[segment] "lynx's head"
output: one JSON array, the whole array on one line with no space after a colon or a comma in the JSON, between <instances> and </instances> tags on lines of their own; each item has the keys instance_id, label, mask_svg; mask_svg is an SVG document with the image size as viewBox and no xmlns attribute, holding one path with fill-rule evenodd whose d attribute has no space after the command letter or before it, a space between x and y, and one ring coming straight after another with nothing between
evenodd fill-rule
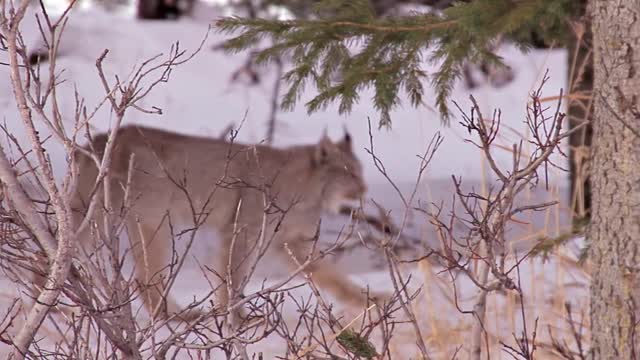
<instances>
[{"instance_id":1,"label":"lynx's head","mask_svg":"<svg viewBox=\"0 0 640 360\"><path fill-rule=\"evenodd\" d=\"M342 204L346 202L352 202L361 199L366 192L367 188L362 175L362 166L352 150L352 140L350 135L345 132L345 136L340 142L334 143L325 135L315 147L312 159L312 171L317 175L313 178L321 183L321 187L322 205L325 210L334 213L338 213Z\"/></svg>"}]
</instances>

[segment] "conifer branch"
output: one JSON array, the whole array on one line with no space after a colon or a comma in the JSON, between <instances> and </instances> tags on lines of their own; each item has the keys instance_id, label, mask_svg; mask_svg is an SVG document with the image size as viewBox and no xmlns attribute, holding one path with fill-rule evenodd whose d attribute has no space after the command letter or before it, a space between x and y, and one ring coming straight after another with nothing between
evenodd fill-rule
<instances>
[{"instance_id":1,"label":"conifer branch","mask_svg":"<svg viewBox=\"0 0 640 360\"><path fill-rule=\"evenodd\" d=\"M359 101L363 90L373 88L372 103L380 115L380 126L391 125L391 111L402 103L401 99L406 95L414 107L423 105L424 88L423 83L427 79L436 91L435 103L446 123L449 118L449 103L453 88L465 63L485 63L501 66L503 60L494 52L492 44L499 38L507 38L525 51L532 43L531 30L535 29L546 40L562 44L566 35L566 19L573 9L572 0L476 0L458 4L439 13L429 12L391 18L375 18L369 0L321 0L314 7L316 18L312 20L299 19L283 21L229 17L218 20L216 25L220 31L236 35L225 42L224 47L229 53L247 49L265 38L270 38L273 45L259 52L255 61L268 62L280 57L293 62L293 68L282 76L289 86L281 102L282 109L289 110L294 107L306 85L311 84L318 90L318 95L305 104L309 113L323 109L333 102L339 102L338 112L349 113L353 105ZM427 74L422 68L425 64L424 60L441 65L433 74Z\"/></svg>"}]
</instances>

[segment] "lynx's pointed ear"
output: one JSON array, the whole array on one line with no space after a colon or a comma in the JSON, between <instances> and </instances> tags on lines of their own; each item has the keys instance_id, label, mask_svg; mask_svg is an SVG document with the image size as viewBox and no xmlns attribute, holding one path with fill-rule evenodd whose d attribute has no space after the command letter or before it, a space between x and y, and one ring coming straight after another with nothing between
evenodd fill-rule
<instances>
[{"instance_id":1,"label":"lynx's pointed ear","mask_svg":"<svg viewBox=\"0 0 640 360\"><path fill-rule=\"evenodd\" d=\"M330 155L330 151L333 146L335 146L326 134L324 134L319 143L315 147L312 162L314 166L320 165L326 163Z\"/></svg>"},{"instance_id":2,"label":"lynx's pointed ear","mask_svg":"<svg viewBox=\"0 0 640 360\"><path fill-rule=\"evenodd\" d=\"M345 126L344 131L344 135L343 139L339 144L338 142L338 146L342 151L347 152L351 152L352 150L352 138Z\"/></svg>"}]
</instances>

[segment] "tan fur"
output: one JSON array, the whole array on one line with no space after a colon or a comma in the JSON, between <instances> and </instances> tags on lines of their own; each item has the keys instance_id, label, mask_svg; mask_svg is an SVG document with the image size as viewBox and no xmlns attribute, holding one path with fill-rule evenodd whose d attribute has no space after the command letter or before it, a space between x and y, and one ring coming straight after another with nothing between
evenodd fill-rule
<instances>
[{"instance_id":1,"label":"tan fur","mask_svg":"<svg viewBox=\"0 0 640 360\"><path fill-rule=\"evenodd\" d=\"M223 238L223 248L215 250L221 264L227 264L235 231L235 237L231 260L234 286L240 283L247 272L245 259L260 237L261 229L265 227L264 240L273 239L262 261L293 264L284 249L285 242L300 261L304 260L323 211L336 211L339 203L345 199L358 199L367 191L361 173L361 165L353 153L349 136L335 144L325 137L318 144L281 149L260 145L232 144L222 140L188 136L137 126L121 128L117 135L110 171L113 207L117 213L123 206L124 186L127 182L129 159L135 153L134 169L131 175L130 197L132 204L125 217L136 263L137 277L141 283L158 283L170 263L172 247L167 215L174 221L193 227L193 210L199 215L203 210L207 217L202 227L216 229ZM360 304L365 300L364 292L330 267L317 264L308 269L319 286L333 292L340 300ZM97 175L97 169L93 161L78 151L77 162L80 172L77 194L73 204L79 218L84 212ZM143 294L146 308L151 312L161 300L162 287L158 287ZM92 141L92 147L100 154L104 151L107 135L99 135ZM172 313L179 310L169 297L164 310ZM222 306L229 301L226 289L222 287L219 298ZM265 200L269 205L265 212Z\"/></svg>"}]
</instances>

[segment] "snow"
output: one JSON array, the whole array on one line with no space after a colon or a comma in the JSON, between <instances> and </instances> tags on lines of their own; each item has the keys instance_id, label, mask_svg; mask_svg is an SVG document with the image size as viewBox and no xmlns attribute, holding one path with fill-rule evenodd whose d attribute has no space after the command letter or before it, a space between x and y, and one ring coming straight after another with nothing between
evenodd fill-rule
<instances>
[{"instance_id":1,"label":"snow","mask_svg":"<svg viewBox=\"0 0 640 360\"><path fill-rule=\"evenodd\" d=\"M104 64L112 83L116 74L123 79L131 75L132 68L152 56L162 53L166 55L171 45L177 43L189 53L197 49L208 33L208 37L196 57L172 71L169 82L156 87L140 106L147 108L156 106L162 109L162 115L152 115L133 110L127 113L124 123L148 125L184 133L217 137L231 124L242 125L238 140L251 143L263 142L269 112L274 72L268 68L260 68L261 83L248 87L244 81L232 82L231 76L246 60L246 54L229 55L211 49L224 40L224 36L208 29L208 22L218 15L204 8L196 18L177 21L139 21L93 9L73 12L63 36L58 66L65 81L59 88L63 117L71 124L75 108L74 88L84 97L89 110L99 105L105 94L98 77L95 62L104 49L110 49ZM370 196L391 211L397 220L403 212L399 198L375 166L365 148L369 147L367 119L372 121L376 155L382 160L389 175L407 193L415 183L420 160L416 155L423 154L433 134L440 132L445 139L419 186L415 206L441 201L450 202L450 175L462 176L466 185L478 187L486 176L482 157L475 147L466 141L469 133L453 120L450 127L443 126L437 112L430 107L436 95L428 88L425 98L428 105L415 109L406 103L392 113L393 127L389 130L376 130L378 115L370 103L372 91L365 91L351 113L343 116L337 115L337 106L331 106L325 111L308 115L302 104L315 94L310 88L294 111L279 114L275 142L276 146L317 142L325 129L335 139L341 137L345 125L354 139L356 152L363 164L365 177L370 186ZM500 50L507 63L515 69L516 80L500 89L484 85L472 91L487 115L497 108L501 109L505 131L501 143L507 146L520 140L527 132L524 122L525 106L531 91L537 87L547 68L551 77L544 90L544 96L555 96L566 84L566 52L562 50L533 51L525 55L509 45ZM523 282L545 284L544 289L528 288L534 298L532 308L554 297L554 290L571 282L586 283L585 278L570 271L558 271L564 265L555 258L546 263L537 260L525 263L522 268ZM438 309L438 314L450 314L438 320L454 323L470 319L459 314L440 294L435 282L423 277L430 272L407 266L406 271L414 274L414 288L424 283L431 284L422 292ZM388 273L374 268L368 254L353 261L342 261L341 265L350 272L353 279L374 289L388 287ZM566 224L566 212L556 211L530 216L531 226L514 225L513 238L517 239L537 231L554 233ZM0 96L3 119L21 142L27 143L11 92L6 90ZM552 192L537 188L531 194L532 198L541 201L558 198L565 199L564 173L551 172ZM435 235L423 217L413 214L411 231L433 245L437 243ZM23 29L27 44L36 49L41 45L33 14L29 13ZM93 126L101 130L107 130L114 118L105 105L98 110ZM177 283L177 293L205 295L197 280ZM61 146L51 145L48 150L59 176L65 164ZM460 83L451 96L464 108L469 107L468 92ZM501 165L508 167L512 158L511 153L496 148L495 155ZM266 356L282 350L282 345L270 343L259 348ZM11 89L7 68L3 66L0 70L0 87ZM184 279L202 278L193 262L183 275ZM578 300L585 292L580 288L564 296ZM474 287L462 281L461 288L468 292ZM4 281L5 293L13 293L12 286ZM185 295L180 300L187 304L192 295ZM508 337L506 324L499 331ZM425 64L427 71L433 70L433 65ZM257 280L251 286L255 289L261 282ZM0 61L5 61L6 53L1 53ZM556 157L557 163L564 164L564 160ZM499 304L505 297L496 296ZM448 277L439 276L445 283Z\"/></svg>"}]
</instances>

